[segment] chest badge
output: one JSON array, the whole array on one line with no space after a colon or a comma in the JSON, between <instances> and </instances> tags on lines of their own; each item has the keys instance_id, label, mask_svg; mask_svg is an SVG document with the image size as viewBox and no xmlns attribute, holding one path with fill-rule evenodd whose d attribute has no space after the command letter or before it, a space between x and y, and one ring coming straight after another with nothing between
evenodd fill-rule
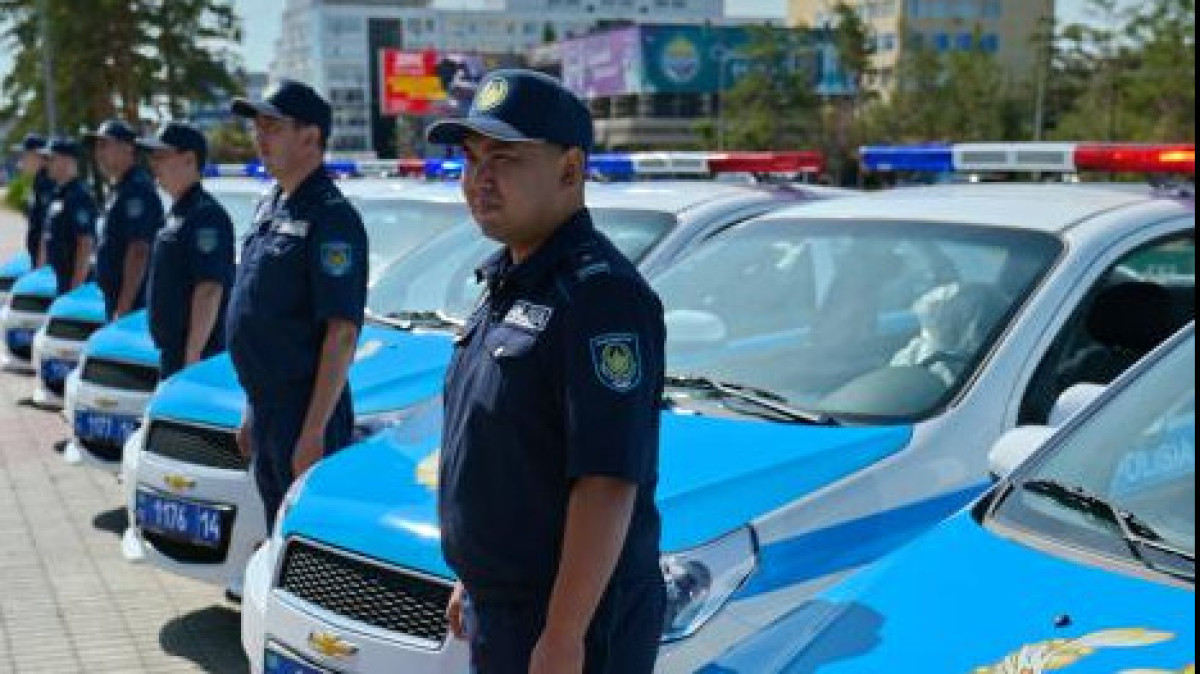
<instances>
[{"instance_id":1,"label":"chest badge","mask_svg":"<svg viewBox=\"0 0 1200 674\"><path fill-rule=\"evenodd\" d=\"M638 337L632 334L606 334L591 339L591 351L597 378L606 387L619 393L627 393L635 389L641 381L642 368Z\"/></svg>"},{"instance_id":2,"label":"chest badge","mask_svg":"<svg viewBox=\"0 0 1200 674\"><path fill-rule=\"evenodd\" d=\"M510 310L504 319L504 323L537 332L543 332L549 324L553 312L553 308L518 300Z\"/></svg>"}]
</instances>

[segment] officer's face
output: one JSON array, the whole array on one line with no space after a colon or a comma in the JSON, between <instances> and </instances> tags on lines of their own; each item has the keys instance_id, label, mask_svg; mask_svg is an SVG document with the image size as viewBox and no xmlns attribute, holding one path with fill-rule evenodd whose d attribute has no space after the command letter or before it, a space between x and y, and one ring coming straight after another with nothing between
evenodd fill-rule
<instances>
[{"instance_id":1,"label":"officer's face","mask_svg":"<svg viewBox=\"0 0 1200 674\"><path fill-rule=\"evenodd\" d=\"M101 137L96 141L95 152L97 164L106 177L113 179L119 178L133 162L133 147L129 144L105 137Z\"/></svg>"},{"instance_id":2,"label":"officer's face","mask_svg":"<svg viewBox=\"0 0 1200 674\"><path fill-rule=\"evenodd\" d=\"M254 138L259 155L268 172L277 177L288 172L290 167L295 166L298 158L311 153L316 148L319 154L319 131L315 126L299 124L293 120L260 115L254 118L253 125Z\"/></svg>"},{"instance_id":3,"label":"officer's face","mask_svg":"<svg viewBox=\"0 0 1200 674\"><path fill-rule=\"evenodd\" d=\"M150 155L150 165L158 182L169 192L173 192L182 184L190 180L193 172L193 163L188 157L188 153L169 148L155 149Z\"/></svg>"},{"instance_id":4,"label":"officer's face","mask_svg":"<svg viewBox=\"0 0 1200 674\"><path fill-rule=\"evenodd\" d=\"M510 245L518 245L544 237L549 229L561 223L564 191L569 191L578 185L568 184L566 178L569 152L557 146L538 142L504 142L478 135L471 135L464 142L467 165L464 175L463 190L474 219L489 238Z\"/></svg>"},{"instance_id":5,"label":"officer's face","mask_svg":"<svg viewBox=\"0 0 1200 674\"><path fill-rule=\"evenodd\" d=\"M56 182L61 184L69 181L77 177L78 171L78 164L76 158L65 155L56 153L51 155L48 161L48 172L51 178Z\"/></svg>"},{"instance_id":6,"label":"officer's face","mask_svg":"<svg viewBox=\"0 0 1200 674\"><path fill-rule=\"evenodd\" d=\"M42 155L35 151L24 151L19 160L18 165L21 172L26 175L34 175L45 166L45 159Z\"/></svg>"}]
</instances>

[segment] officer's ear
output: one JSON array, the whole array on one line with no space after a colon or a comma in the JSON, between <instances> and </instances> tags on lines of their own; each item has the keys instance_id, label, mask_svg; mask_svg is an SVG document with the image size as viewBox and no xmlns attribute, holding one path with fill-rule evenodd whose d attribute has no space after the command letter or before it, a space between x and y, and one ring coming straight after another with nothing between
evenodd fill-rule
<instances>
[{"instance_id":1,"label":"officer's ear","mask_svg":"<svg viewBox=\"0 0 1200 674\"><path fill-rule=\"evenodd\" d=\"M586 157L581 148L573 147L566 150L563 160L563 166L561 182L564 187L577 187L582 185L586 177Z\"/></svg>"}]
</instances>

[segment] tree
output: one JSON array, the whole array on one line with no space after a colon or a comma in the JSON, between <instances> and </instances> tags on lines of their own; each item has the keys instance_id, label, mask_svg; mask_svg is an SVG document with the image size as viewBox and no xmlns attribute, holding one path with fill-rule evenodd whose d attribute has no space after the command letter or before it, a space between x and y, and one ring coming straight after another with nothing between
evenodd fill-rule
<instances>
[{"instance_id":1,"label":"tree","mask_svg":"<svg viewBox=\"0 0 1200 674\"><path fill-rule=\"evenodd\" d=\"M42 127L46 107L43 62L44 50L49 50L54 60L53 96L58 118L57 131L74 133L113 115L137 121L148 106L156 106L161 97L170 116L181 116L188 102L212 102L238 90L233 65L215 57L240 39L240 24L228 0L0 0L0 38L14 55L14 69L0 84L4 102L0 114L18 120L11 132L14 136ZM44 45L41 37L44 18L48 41Z\"/></svg>"}]
</instances>

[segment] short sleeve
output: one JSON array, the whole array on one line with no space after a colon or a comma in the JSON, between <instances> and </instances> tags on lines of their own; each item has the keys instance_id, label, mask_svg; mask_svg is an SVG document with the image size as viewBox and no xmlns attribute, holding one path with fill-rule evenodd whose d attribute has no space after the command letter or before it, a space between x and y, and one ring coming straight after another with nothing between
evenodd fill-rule
<instances>
[{"instance_id":1,"label":"short sleeve","mask_svg":"<svg viewBox=\"0 0 1200 674\"><path fill-rule=\"evenodd\" d=\"M232 222L225 211L215 205L199 209L195 216L195 222L189 223L190 241L189 259L191 260L193 277L198 282L216 282L228 287L232 282L235 264L235 242Z\"/></svg>"},{"instance_id":2,"label":"short sleeve","mask_svg":"<svg viewBox=\"0 0 1200 674\"><path fill-rule=\"evenodd\" d=\"M122 210L121 215L126 223L126 230L129 241L138 241L151 242L164 221L164 210L161 200L150 184L146 182L140 182L130 192L119 206Z\"/></svg>"},{"instance_id":3,"label":"short sleeve","mask_svg":"<svg viewBox=\"0 0 1200 674\"><path fill-rule=\"evenodd\" d=\"M615 478L646 485L656 479L665 333L661 303L649 289L635 280L607 274L592 277L574 291L564 326L565 394L568 442L567 477L602 476Z\"/></svg>"},{"instance_id":4,"label":"short sleeve","mask_svg":"<svg viewBox=\"0 0 1200 674\"><path fill-rule=\"evenodd\" d=\"M72 224L78 236L96 237L96 221L98 213L94 205L89 199L81 197L71 201L69 215L72 219Z\"/></svg>"},{"instance_id":5,"label":"short sleeve","mask_svg":"<svg viewBox=\"0 0 1200 674\"><path fill-rule=\"evenodd\" d=\"M325 220L312 223L310 250L310 278L313 291L315 320L343 319L361 324L365 307L369 259L367 237L361 219L356 211L344 202L336 207L325 209L320 216Z\"/></svg>"}]
</instances>

